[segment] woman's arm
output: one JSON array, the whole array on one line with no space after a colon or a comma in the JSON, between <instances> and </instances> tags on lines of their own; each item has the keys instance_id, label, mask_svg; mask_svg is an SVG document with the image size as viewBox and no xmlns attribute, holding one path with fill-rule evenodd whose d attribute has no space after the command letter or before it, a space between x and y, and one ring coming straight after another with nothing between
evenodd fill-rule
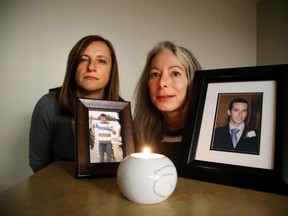
<instances>
[{"instance_id":1,"label":"woman's arm","mask_svg":"<svg viewBox=\"0 0 288 216\"><path fill-rule=\"evenodd\" d=\"M29 145L29 164L33 171L36 172L42 169L52 163L53 161L51 153L52 153L53 126L53 110L51 102L46 94L37 102L32 115L30 130Z\"/></svg>"}]
</instances>

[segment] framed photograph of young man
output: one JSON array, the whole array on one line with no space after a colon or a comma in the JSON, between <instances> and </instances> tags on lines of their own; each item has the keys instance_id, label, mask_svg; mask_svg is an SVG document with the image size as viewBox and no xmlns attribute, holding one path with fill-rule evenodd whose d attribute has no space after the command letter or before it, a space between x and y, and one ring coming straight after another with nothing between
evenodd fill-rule
<instances>
[{"instance_id":1,"label":"framed photograph of young man","mask_svg":"<svg viewBox=\"0 0 288 216\"><path fill-rule=\"evenodd\" d=\"M287 96L288 70L288 65L265 66L238 68L232 68L197 71L193 82L192 97L187 123L183 137L183 142L187 147L187 163L184 176L224 184L272 192L288 194L288 150L287 127L288 120L287 111Z\"/></svg>"},{"instance_id":2,"label":"framed photograph of young man","mask_svg":"<svg viewBox=\"0 0 288 216\"><path fill-rule=\"evenodd\" d=\"M75 173L76 177L107 176L116 176L118 167L125 157L134 152L134 146L132 126L132 119L130 102L122 101L94 100L96 99L77 98L75 106L75 141L76 145L75 156Z\"/></svg>"},{"instance_id":3,"label":"framed photograph of young man","mask_svg":"<svg viewBox=\"0 0 288 216\"><path fill-rule=\"evenodd\" d=\"M259 155L260 151L261 124L262 116L262 106L263 94L261 91L260 93L254 92L253 93L247 92L237 93L218 93L217 103L215 115L214 126L211 142L210 150L233 152L238 153L254 154Z\"/></svg>"}]
</instances>

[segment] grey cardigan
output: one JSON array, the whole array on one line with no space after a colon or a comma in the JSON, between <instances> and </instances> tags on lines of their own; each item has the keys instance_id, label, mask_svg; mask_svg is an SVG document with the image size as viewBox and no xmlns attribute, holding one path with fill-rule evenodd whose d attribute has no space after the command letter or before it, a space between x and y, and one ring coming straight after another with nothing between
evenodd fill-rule
<instances>
[{"instance_id":1,"label":"grey cardigan","mask_svg":"<svg viewBox=\"0 0 288 216\"><path fill-rule=\"evenodd\" d=\"M58 160L74 160L74 136L72 126L72 115L65 111L61 110L58 100L58 95L60 90L56 90L46 94L38 101L34 109L32 116L30 131L29 144L29 162L30 166L35 173L52 163Z\"/></svg>"}]
</instances>

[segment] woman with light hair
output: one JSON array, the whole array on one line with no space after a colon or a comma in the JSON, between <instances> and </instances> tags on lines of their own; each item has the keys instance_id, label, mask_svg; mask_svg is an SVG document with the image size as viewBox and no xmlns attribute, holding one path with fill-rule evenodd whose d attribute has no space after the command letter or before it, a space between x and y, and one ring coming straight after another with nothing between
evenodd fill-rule
<instances>
[{"instance_id":1,"label":"woman with light hair","mask_svg":"<svg viewBox=\"0 0 288 216\"><path fill-rule=\"evenodd\" d=\"M185 48L176 45L169 41L164 41L159 43L148 53L146 63L135 90L134 97L134 117L133 122L135 143L136 151L143 151L144 147L149 147L152 152L166 155L175 163L177 163L177 152L182 150L181 143L182 135L188 111L191 94L192 82L196 70L200 70L201 66L191 52Z\"/></svg>"}]
</instances>

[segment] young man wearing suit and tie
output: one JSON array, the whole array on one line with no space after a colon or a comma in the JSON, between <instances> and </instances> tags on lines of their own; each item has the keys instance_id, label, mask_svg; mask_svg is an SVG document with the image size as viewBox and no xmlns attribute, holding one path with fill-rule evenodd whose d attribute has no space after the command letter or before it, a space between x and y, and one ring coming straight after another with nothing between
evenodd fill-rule
<instances>
[{"instance_id":1,"label":"young man wearing suit and tie","mask_svg":"<svg viewBox=\"0 0 288 216\"><path fill-rule=\"evenodd\" d=\"M259 139L258 132L244 123L248 113L248 109L249 105L247 100L243 98L234 98L230 103L228 108L227 113L230 119L228 124L224 126L215 129L214 137L212 143L212 149L215 150L233 151L238 152L255 154L259 154Z\"/></svg>"}]
</instances>

